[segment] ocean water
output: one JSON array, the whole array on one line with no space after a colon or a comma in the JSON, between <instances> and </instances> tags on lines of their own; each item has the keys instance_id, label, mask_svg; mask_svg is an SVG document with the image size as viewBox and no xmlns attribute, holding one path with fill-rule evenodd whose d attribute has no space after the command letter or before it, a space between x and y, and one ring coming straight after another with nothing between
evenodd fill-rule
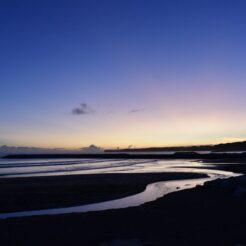
<instances>
[{"instance_id":1,"label":"ocean water","mask_svg":"<svg viewBox=\"0 0 246 246\"><path fill-rule=\"evenodd\" d=\"M26 177L41 176L60 175L83 174L122 173L131 173L154 172L164 172L177 170L182 172L182 168L190 167L207 167L214 166L211 164L203 164L199 161L189 160L162 160L154 159L150 160L142 159L26 159L0 159L0 178L8 177ZM190 172L195 171L189 168L189 173Z\"/></svg>"}]
</instances>

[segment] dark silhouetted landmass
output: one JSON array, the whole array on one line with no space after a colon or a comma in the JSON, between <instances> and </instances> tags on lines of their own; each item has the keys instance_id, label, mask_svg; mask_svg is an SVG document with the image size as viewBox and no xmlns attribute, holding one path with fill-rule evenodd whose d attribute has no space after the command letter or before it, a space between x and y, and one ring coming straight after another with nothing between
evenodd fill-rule
<instances>
[{"instance_id":1,"label":"dark silhouetted landmass","mask_svg":"<svg viewBox=\"0 0 246 246\"><path fill-rule=\"evenodd\" d=\"M21 155L22 154L82 154L103 153L103 149L93 144L90 145L90 146L72 150L60 148L46 148L32 147L8 146L6 145L0 146L0 157L3 156L15 154Z\"/></svg>"},{"instance_id":2,"label":"dark silhouetted landmass","mask_svg":"<svg viewBox=\"0 0 246 246\"><path fill-rule=\"evenodd\" d=\"M177 151L208 151L221 152L240 151L246 151L246 141L242 141L244 142L238 142L221 144L213 145L190 146L186 146L168 147L156 147L140 148L136 148L116 149L110 149L104 151L106 152L151 152L156 151L154 152L165 151L172 151L170 152Z\"/></svg>"}]
</instances>

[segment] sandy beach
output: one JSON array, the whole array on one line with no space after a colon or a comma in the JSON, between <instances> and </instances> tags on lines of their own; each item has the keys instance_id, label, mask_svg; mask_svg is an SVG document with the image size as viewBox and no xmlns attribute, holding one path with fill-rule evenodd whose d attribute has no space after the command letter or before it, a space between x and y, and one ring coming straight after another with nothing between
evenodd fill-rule
<instances>
[{"instance_id":1,"label":"sandy beach","mask_svg":"<svg viewBox=\"0 0 246 246\"><path fill-rule=\"evenodd\" d=\"M0 244L8 246L18 245L142 245L234 245L246 243L245 231L246 221L245 211L246 203L246 191L241 189L245 186L245 176L222 180L217 180L209 182L202 186L169 194L165 197L138 207L80 214L19 218L0 220ZM1 212L16 211L26 209L36 209L60 206L64 206L108 200L134 194L143 190L148 183L167 180L204 177L204 174L172 173L146 173L142 174L127 174L81 175L47 177L0 179ZM240 164L231 164L230 170L237 169ZM218 164L217 168L224 168ZM229 169L229 163L226 168Z\"/></svg>"}]
</instances>

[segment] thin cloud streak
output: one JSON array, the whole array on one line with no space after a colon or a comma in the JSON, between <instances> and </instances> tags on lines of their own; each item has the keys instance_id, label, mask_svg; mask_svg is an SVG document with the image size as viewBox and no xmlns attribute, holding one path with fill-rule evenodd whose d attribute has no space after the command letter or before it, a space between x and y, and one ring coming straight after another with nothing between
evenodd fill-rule
<instances>
[{"instance_id":1,"label":"thin cloud streak","mask_svg":"<svg viewBox=\"0 0 246 246\"><path fill-rule=\"evenodd\" d=\"M137 113L147 110L144 108L140 108L138 109L133 109L128 112L130 113Z\"/></svg>"}]
</instances>

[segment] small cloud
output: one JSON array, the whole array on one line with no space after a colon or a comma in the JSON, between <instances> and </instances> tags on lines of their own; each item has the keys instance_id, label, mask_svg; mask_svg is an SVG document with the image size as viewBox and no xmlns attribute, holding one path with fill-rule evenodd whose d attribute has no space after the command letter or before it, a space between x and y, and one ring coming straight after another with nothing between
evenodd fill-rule
<instances>
[{"instance_id":1,"label":"small cloud","mask_svg":"<svg viewBox=\"0 0 246 246\"><path fill-rule=\"evenodd\" d=\"M87 103L81 103L77 108L76 106L73 110L72 108L72 114L75 115L80 115L91 114L95 112Z\"/></svg>"},{"instance_id":2,"label":"small cloud","mask_svg":"<svg viewBox=\"0 0 246 246\"><path fill-rule=\"evenodd\" d=\"M80 150L85 153L102 153L103 151L103 149L93 144L89 145L91 146L81 148Z\"/></svg>"},{"instance_id":3,"label":"small cloud","mask_svg":"<svg viewBox=\"0 0 246 246\"><path fill-rule=\"evenodd\" d=\"M130 113L137 113L145 110L145 108L140 108L138 109L133 109L128 112Z\"/></svg>"}]
</instances>

